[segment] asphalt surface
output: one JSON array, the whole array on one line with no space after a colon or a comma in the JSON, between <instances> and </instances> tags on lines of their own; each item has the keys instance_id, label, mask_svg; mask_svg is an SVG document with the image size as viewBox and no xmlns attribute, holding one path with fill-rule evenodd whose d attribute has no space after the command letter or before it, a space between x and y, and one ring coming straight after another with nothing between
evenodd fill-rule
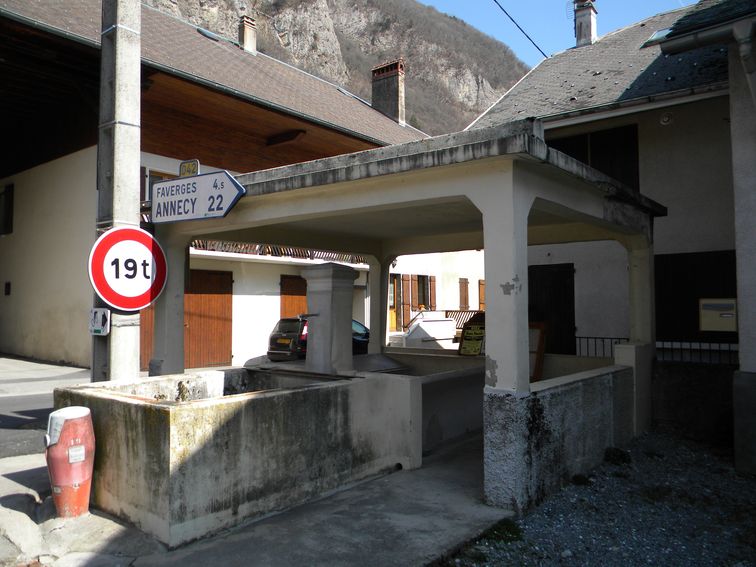
<instances>
[{"instance_id":1,"label":"asphalt surface","mask_svg":"<svg viewBox=\"0 0 756 567\"><path fill-rule=\"evenodd\" d=\"M49 413L53 410L53 391L55 387L71 385L90 381L90 370L52 364L0 355L0 458L32 454L44 452L44 437Z\"/></svg>"}]
</instances>

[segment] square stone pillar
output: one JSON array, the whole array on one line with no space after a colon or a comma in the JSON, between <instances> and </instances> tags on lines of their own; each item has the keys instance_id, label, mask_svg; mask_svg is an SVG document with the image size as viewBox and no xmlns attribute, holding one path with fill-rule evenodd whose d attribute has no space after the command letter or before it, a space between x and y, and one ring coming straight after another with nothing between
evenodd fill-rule
<instances>
[{"instance_id":1,"label":"square stone pillar","mask_svg":"<svg viewBox=\"0 0 756 567\"><path fill-rule=\"evenodd\" d=\"M305 367L308 371L329 374L353 369L352 350L352 312L354 281L358 276L358 272L350 267L334 263L327 263L303 269L301 274L307 281L307 295L308 311L311 315L308 319L308 341Z\"/></svg>"},{"instance_id":2,"label":"square stone pillar","mask_svg":"<svg viewBox=\"0 0 756 567\"><path fill-rule=\"evenodd\" d=\"M149 364L149 375L154 376L184 373L184 301L185 287L189 272L189 251L190 239L185 236L174 236L169 225L156 225L156 237L165 253L167 262L167 278L165 288L155 303L154 316L153 354Z\"/></svg>"}]
</instances>

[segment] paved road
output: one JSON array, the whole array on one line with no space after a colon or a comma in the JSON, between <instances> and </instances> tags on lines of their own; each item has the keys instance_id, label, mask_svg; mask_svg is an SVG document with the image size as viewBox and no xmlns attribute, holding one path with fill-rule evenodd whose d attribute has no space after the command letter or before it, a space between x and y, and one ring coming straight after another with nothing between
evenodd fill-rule
<instances>
[{"instance_id":1,"label":"paved road","mask_svg":"<svg viewBox=\"0 0 756 567\"><path fill-rule=\"evenodd\" d=\"M0 355L0 458L44 452L44 437L48 416L53 407L53 391L55 387L70 385L89 381L89 370L44 363Z\"/></svg>"},{"instance_id":2,"label":"paved road","mask_svg":"<svg viewBox=\"0 0 756 567\"><path fill-rule=\"evenodd\" d=\"M53 410L53 398L52 393L40 394L16 396L6 396L0 397L0 458L44 452L44 437L48 414Z\"/></svg>"}]
</instances>

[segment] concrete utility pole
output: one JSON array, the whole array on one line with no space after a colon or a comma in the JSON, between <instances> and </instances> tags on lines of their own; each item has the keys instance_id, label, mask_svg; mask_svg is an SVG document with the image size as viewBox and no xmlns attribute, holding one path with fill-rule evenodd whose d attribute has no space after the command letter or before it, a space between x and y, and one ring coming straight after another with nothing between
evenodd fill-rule
<instances>
[{"instance_id":1,"label":"concrete utility pole","mask_svg":"<svg viewBox=\"0 0 756 567\"><path fill-rule=\"evenodd\" d=\"M141 6L139 0L102 0L101 68L97 182L98 195L97 236L112 227L127 226L139 227L140 217L140 107L141 85ZM111 331L109 336L93 336L92 381L136 378L139 372L140 315L114 311L111 315ZM108 307L95 295L94 307Z\"/></svg>"}]
</instances>

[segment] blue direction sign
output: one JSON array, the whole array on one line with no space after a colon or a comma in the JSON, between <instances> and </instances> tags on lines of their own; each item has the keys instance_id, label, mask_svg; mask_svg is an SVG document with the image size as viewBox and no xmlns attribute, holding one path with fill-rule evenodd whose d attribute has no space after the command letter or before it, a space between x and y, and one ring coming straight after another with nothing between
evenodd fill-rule
<instances>
[{"instance_id":1,"label":"blue direction sign","mask_svg":"<svg viewBox=\"0 0 756 567\"><path fill-rule=\"evenodd\" d=\"M228 212L246 192L245 188L240 184L226 171L220 171L194 176L177 178L159 182L154 184L152 190L152 223L160 223L224 217Z\"/></svg>"}]
</instances>

